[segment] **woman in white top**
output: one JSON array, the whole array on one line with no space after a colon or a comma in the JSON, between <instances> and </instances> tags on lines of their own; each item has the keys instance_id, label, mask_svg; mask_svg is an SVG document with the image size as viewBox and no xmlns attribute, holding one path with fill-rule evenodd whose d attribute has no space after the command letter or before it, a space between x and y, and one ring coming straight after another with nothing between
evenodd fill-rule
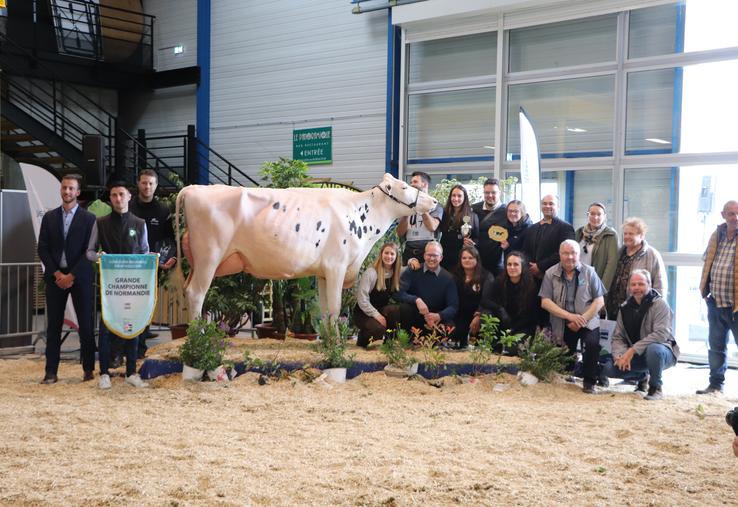
<instances>
[{"instance_id":1,"label":"woman in white top","mask_svg":"<svg viewBox=\"0 0 738 507\"><path fill-rule=\"evenodd\" d=\"M391 296L399 290L401 262L397 245L390 242L383 245L378 256L373 265L367 268L361 276L357 292L357 305L354 310L354 323L359 331L357 345L366 348L373 341L382 340L387 329L395 328L399 320L399 310L397 306L389 304Z\"/></svg>"}]
</instances>

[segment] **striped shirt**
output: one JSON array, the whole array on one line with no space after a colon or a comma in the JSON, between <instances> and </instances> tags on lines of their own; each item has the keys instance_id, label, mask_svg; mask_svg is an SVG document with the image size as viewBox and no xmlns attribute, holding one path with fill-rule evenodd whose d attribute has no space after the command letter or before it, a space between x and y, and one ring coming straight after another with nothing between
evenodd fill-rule
<instances>
[{"instance_id":1,"label":"striped shirt","mask_svg":"<svg viewBox=\"0 0 738 507\"><path fill-rule=\"evenodd\" d=\"M726 236L718 243L714 261L711 267L710 274L710 291L718 308L733 307L734 282L735 284L733 271L735 262L736 248L736 234L732 240L728 240Z\"/></svg>"}]
</instances>

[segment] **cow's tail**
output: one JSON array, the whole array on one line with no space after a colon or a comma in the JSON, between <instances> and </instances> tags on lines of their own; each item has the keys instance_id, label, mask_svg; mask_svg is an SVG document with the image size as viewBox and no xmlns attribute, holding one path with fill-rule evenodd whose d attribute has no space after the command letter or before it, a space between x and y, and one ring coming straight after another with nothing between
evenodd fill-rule
<instances>
[{"instance_id":1,"label":"cow's tail","mask_svg":"<svg viewBox=\"0 0 738 507\"><path fill-rule=\"evenodd\" d=\"M183 212L184 198L186 187L184 187L177 195L175 207L175 233L177 252L177 257L175 277L175 287L178 291L181 294L185 287L185 282L184 273L182 267L182 254L180 226L180 210Z\"/></svg>"}]
</instances>

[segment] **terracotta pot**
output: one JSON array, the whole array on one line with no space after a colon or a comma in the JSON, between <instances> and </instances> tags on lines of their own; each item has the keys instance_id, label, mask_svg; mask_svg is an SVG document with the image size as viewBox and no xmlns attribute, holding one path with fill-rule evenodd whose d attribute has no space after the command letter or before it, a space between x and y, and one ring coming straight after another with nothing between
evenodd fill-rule
<instances>
[{"instance_id":1,"label":"terracotta pot","mask_svg":"<svg viewBox=\"0 0 738 507\"><path fill-rule=\"evenodd\" d=\"M261 323L263 324L255 324L256 334L259 339L270 338L274 338L277 333L276 329L270 324Z\"/></svg>"},{"instance_id":2,"label":"terracotta pot","mask_svg":"<svg viewBox=\"0 0 738 507\"><path fill-rule=\"evenodd\" d=\"M186 337L187 327L188 329L188 324L179 324L170 326L170 331L172 340Z\"/></svg>"},{"instance_id":3,"label":"terracotta pot","mask_svg":"<svg viewBox=\"0 0 738 507\"><path fill-rule=\"evenodd\" d=\"M293 333L291 331L289 336L295 339L306 340L310 341L314 341L318 338L318 333Z\"/></svg>"}]
</instances>

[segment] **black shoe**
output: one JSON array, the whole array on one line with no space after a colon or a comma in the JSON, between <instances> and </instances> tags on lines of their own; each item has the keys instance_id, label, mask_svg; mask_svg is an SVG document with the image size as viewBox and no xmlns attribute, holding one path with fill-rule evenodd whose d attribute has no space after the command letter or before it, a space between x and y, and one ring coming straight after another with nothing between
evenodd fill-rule
<instances>
[{"instance_id":1,"label":"black shoe","mask_svg":"<svg viewBox=\"0 0 738 507\"><path fill-rule=\"evenodd\" d=\"M662 400L663 398L662 387L657 387L649 386L648 390L648 394L643 398L646 400L653 401L658 400Z\"/></svg>"},{"instance_id":2,"label":"black shoe","mask_svg":"<svg viewBox=\"0 0 738 507\"><path fill-rule=\"evenodd\" d=\"M636 387L635 392L645 393L650 390L649 389L649 385L650 375L646 373L646 376L639 380Z\"/></svg>"},{"instance_id":3,"label":"black shoe","mask_svg":"<svg viewBox=\"0 0 738 507\"><path fill-rule=\"evenodd\" d=\"M600 387L608 388L610 384L609 382L609 378L608 377L604 375L600 375L597 381L597 385L602 386Z\"/></svg>"},{"instance_id":4,"label":"black shoe","mask_svg":"<svg viewBox=\"0 0 738 507\"><path fill-rule=\"evenodd\" d=\"M83 382L90 381L94 379L94 372L92 371L85 371L83 377Z\"/></svg>"},{"instance_id":5,"label":"black shoe","mask_svg":"<svg viewBox=\"0 0 738 507\"><path fill-rule=\"evenodd\" d=\"M584 383L582 391L586 394L596 394L595 385L593 384L588 383Z\"/></svg>"},{"instance_id":6,"label":"black shoe","mask_svg":"<svg viewBox=\"0 0 738 507\"><path fill-rule=\"evenodd\" d=\"M706 388L702 389L696 391L696 394L718 394L723 392L723 386L718 386L710 384Z\"/></svg>"},{"instance_id":7,"label":"black shoe","mask_svg":"<svg viewBox=\"0 0 738 507\"><path fill-rule=\"evenodd\" d=\"M48 385L56 383L58 380L58 378L56 374L51 374L47 373L41 383L44 384Z\"/></svg>"}]
</instances>

